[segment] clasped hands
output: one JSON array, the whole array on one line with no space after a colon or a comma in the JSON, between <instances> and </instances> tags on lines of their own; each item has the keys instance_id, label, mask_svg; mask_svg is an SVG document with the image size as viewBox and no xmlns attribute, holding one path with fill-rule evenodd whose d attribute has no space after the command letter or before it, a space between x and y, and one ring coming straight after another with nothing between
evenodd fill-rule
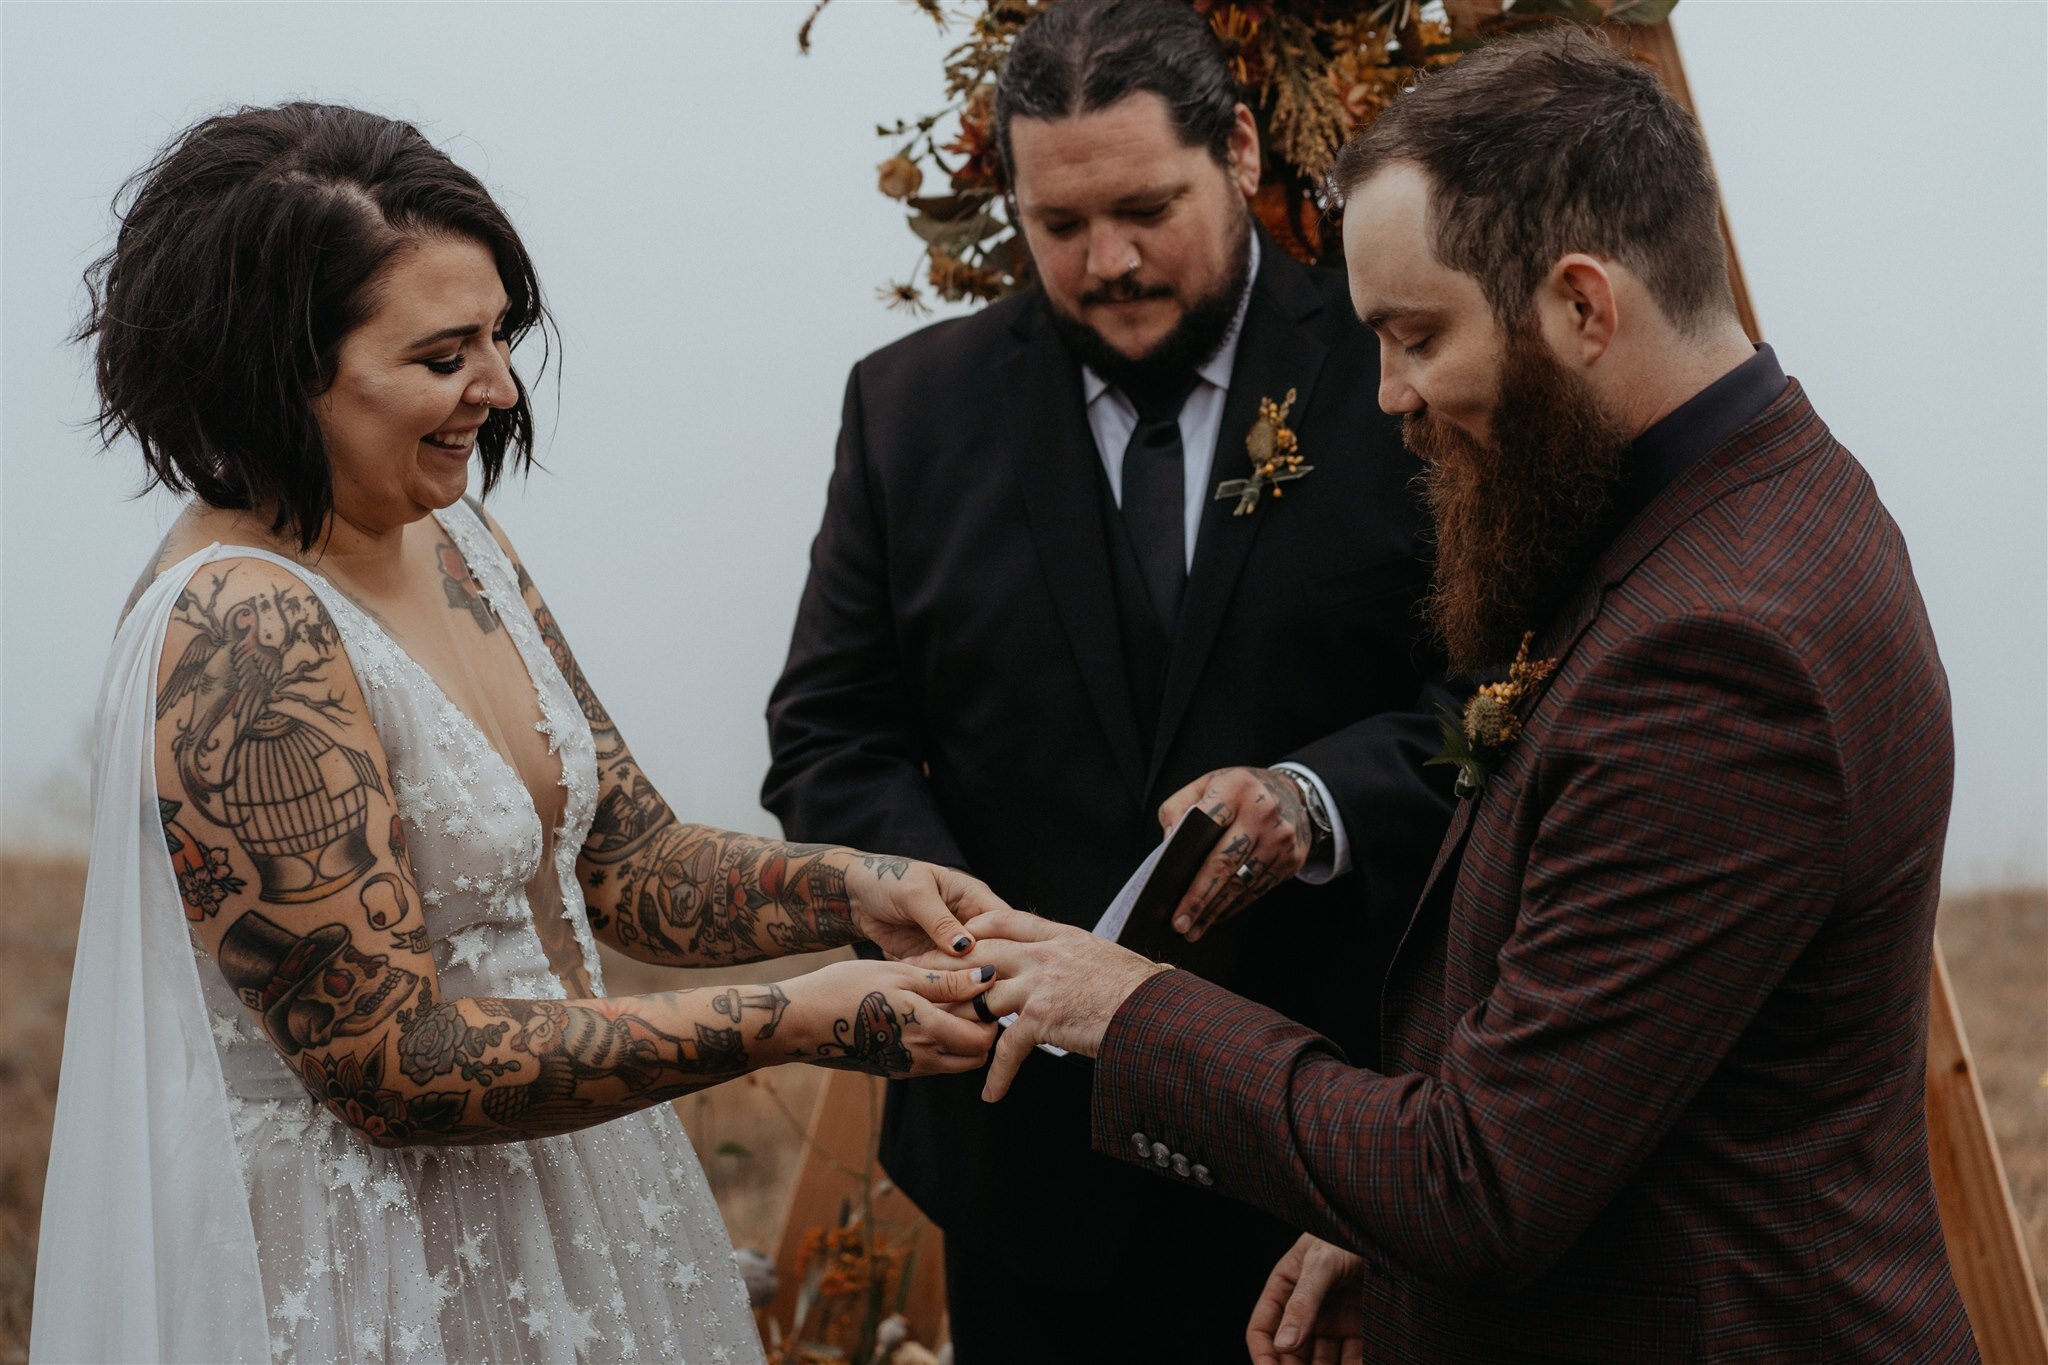
<instances>
[{"instance_id":1,"label":"clasped hands","mask_svg":"<svg viewBox=\"0 0 2048 1365\"><path fill-rule=\"evenodd\" d=\"M988 1101L1001 1099L1033 1047L1046 1043L1089 1058L1098 1055L1111 1018L1143 981L1170 968L1083 930L1011 909L981 886L982 894L963 904L961 936L977 940L964 955L935 928L932 938L946 946L921 952L910 960L935 971L966 966L995 972L981 1003L986 1017L1018 1016L997 1042L982 1095ZM1170 829L1188 809L1199 805L1224 831L1173 914L1175 926L1193 941L1302 868L1313 837L1294 780L1268 769L1233 768L1211 773L1176 792L1157 813L1162 829ZM880 942L885 951L896 952L892 942Z\"/></svg>"}]
</instances>

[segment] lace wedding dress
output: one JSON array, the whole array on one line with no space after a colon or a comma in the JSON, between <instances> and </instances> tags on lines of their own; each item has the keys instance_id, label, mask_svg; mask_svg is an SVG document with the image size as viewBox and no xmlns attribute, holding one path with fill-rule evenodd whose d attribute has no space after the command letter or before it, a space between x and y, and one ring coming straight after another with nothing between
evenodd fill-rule
<instances>
[{"instance_id":1,"label":"lace wedding dress","mask_svg":"<svg viewBox=\"0 0 2048 1365\"><path fill-rule=\"evenodd\" d=\"M37 1276L32 1352L34 1360L759 1362L762 1351L721 1218L683 1128L666 1104L561 1137L472 1147L371 1148L315 1102L259 1032L217 966L192 948L157 809L153 729L157 661L176 597L195 571L217 558L255 556L291 569L318 595L336 625L386 751L444 997L565 998L543 940L569 944L598 994L603 980L574 871L598 794L591 733L520 595L511 564L475 515L460 504L439 517L512 637L540 696L541 729L561 757L567 816L548 841L521 780L425 671L344 595L314 573L260 550L214 545L160 575L117 635L101 697L96 746L94 846L71 998ZM537 924L528 886L559 887L562 924Z\"/></svg>"}]
</instances>

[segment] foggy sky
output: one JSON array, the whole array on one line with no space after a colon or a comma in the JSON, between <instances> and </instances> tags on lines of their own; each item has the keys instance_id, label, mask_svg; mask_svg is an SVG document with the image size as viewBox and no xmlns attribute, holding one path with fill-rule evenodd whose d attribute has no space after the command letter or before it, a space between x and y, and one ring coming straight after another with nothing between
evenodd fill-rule
<instances>
[{"instance_id":1,"label":"foggy sky","mask_svg":"<svg viewBox=\"0 0 2048 1365\"><path fill-rule=\"evenodd\" d=\"M781 663L823 500L846 370L859 356L920 324L881 307L875 288L913 268L918 245L874 187L875 123L936 108L945 35L901 0L837 0L817 25L815 55L798 58L793 35L808 5L733 1L709 5L0 5L0 840L80 842L85 736L116 612L176 508L166 497L131 500L141 467L132 447L93 455L85 353L62 340L80 313L82 268L109 240L112 191L181 126L228 105L312 96L414 120L497 193L530 247L565 342L559 366L537 389L544 469L491 501L646 769L687 817L770 834L756 794L768 757L761 709ZM1863 461L1908 540L1955 696L1959 770L1947 872L1950 887L2048 880L2048 345L2046 13L2037 5L1685 3L1674 22L1764 333L1843 442Z\"/></svg>"}]
</instances>

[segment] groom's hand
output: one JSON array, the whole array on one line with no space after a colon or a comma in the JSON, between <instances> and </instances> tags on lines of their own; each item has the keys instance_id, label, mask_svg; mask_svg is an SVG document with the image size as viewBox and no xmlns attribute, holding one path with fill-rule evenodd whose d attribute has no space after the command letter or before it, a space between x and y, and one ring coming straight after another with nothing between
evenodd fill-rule
<instances>
[{"instance_id":1,"label":"groom's hand","mask_svg":"<svg viewBox=\"0 0 2048 1365\"><path fill-rule=\"evenodd\" d=\"M1010 909L984 914L973 921L979 940L970 954L958 963L928 957L929 966L993 966L996 980L981 1000L990 1018L1019 1015L998 1040L984 1087L984 1101L1001 1099L1033 1048L1044 1042L1086 1057L1096 1057L1113 1014L1145 979L1171 968L1083 930Z\"/></svg>"},{"instance_id":2,"label":"groom's hand","mask_svg":"<svg viewBox=\"0 0 2048 1365\"><path fill-rule=\"evenodd\" d=\"M1362 1257L1305 1233L1275 1266L1248 1323L1246 1340L1254 1365L1354 1365L1363 1361Z\"/></svg>"},{"instance_id":3,"label":"groom's hand","mask_svg":"<svg viewBox=\"0 0 2048 1365\"><path fill-rule=\"evenodd\" d=\"M893 959L913 959L936 950L957 959L974 947L974 937L962 923L992 912L1009 910L1009 906L982 881L958 870L895 856L858 854L847 876L847 896L855 929Z\"/></svg>"},{"instance_id":4,"label":"groom's hand","mask_svg":"<svg viewBox=\"0 0 2048 1365\"><path fill-rule=\"evenodd\" d=\"M1214 771L1178 790L1158 810L1162 829L1170 829L1190 807L1198 807L1226 828L1173 914L1173 927L1192 942L1301 870L1313 846L1314 830L1297 783L1287 773L1265 768L1236 767Z\"/></svg>"}]
</instances>

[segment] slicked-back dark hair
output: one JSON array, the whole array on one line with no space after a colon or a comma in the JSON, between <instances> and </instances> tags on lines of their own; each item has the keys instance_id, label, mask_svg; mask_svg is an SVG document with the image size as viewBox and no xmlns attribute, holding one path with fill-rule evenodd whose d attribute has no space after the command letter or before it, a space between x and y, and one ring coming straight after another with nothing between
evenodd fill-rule
<instances>
[{"instance_id":1,"label":"slicked-back dark hair","mask_svg":"<svg viewBox=\"0 0 2048 1365\"><path fill-rule=\"evenodd\" d=\"M507 218L482 185L408 124L343 106L299 102L237 111L203 120L180 134L116 195L117 241L87 272L88 310L76 339L96 342L97 428L103 444L129 434L141 445L149 481L226 508L275 508L274 529L308 549L322 532L332 507L332 471L312 403L333 381L340 342L372 312L380 272L402 245L437 236L468 237L490 250L510 302L503 327L511 342L548 320L531 260ZM491 413L475 438L486 493L496 484L509 455L521 471L531 465L534 424L526 386L515 376L517 403Z\"/></svg>"},{"instance_id":2,"label":"slicked-back dark hair","mask_svg":"<svg viewBox=\"0 0 2048 1365\"><path fill-rule=\"evenodd\" d=\"M1669 95L1655 73L1576 25L1561 24L1487 45L1445 70L1424 76L1340 152L1331 177L1336 196L1346 200L1370 177L1397 162L1416 165L1430 181L1430 228L1434 252L1443 265L1476 277L1502 324L1518 330L1532 315L1534 291L1560 258L1575 251L1621 262L1641 280L1673 325L1695 336L1715 320L1736 315L1719 224L1719 201L1703 137L1694 118Z\"/></svg>"},{"instance_id":3,"label":"slicked-back dark hair","mask_svg":"<svg viewBox=\"0 0 2048 1365\"><path fill-rule=\"evenodd\" d=\"M1158 94L1168 105L1171 121L1184 146L1200 146L1225 165L1239 97L1224 55L1207 22L1184 0L1059 0L1019 31L999 75L995 105L995 132L1010 189L1016 189L1010 125L1015 117L1058 119L1098 111L1142 90Z\"/></svg>"}]
</instances>

